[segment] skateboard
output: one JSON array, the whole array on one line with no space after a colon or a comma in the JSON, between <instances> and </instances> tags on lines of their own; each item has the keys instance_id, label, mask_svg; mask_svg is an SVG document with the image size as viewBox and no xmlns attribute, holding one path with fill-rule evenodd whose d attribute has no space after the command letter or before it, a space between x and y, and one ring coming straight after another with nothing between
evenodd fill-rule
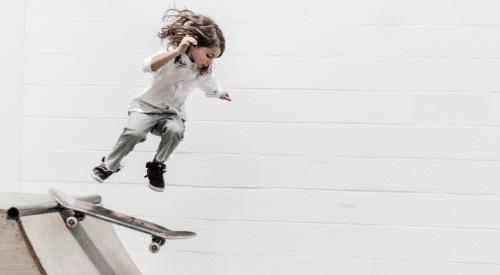
<instances>
[{"instance_id":1,"label":"skateboard","mask_svg":"<svg viewBox=\"0 0 500 275\"><path fill-rule=\"evenodd\" d=\"M196 233L188 231L174 231L153 223L111 210L98 205L79 200L67 195L62 192L55 189L49 189L49 194L61 207L72 211L72 214L65 218L66 226L71 229L76 227L79 221L84 219L86 214L102 220L121 226L148 234L152 236L152 241L149 247L149 251L156 254L164 244L167 239L181 239L195 237Z\"/></svg>"}]
</instances>

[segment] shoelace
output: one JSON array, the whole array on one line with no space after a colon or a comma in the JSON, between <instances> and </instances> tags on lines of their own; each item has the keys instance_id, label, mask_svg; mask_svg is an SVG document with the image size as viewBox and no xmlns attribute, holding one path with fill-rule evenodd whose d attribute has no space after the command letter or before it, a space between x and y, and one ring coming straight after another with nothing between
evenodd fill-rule
<instances>
[{"instance_id":1,"label":"shoelace","mask_svg":"<svg viewBox=\"0 0 500 275\"><path fill-rule=\"evenodd\" d=\"M106 165L102 165L98 166L102 169L99 170L106 175L109 175L113 173L113 171L109 170L104 166Z\"/></svg>"},{"instance_id":2,"label":"shoelace","mask_svg":"<svg viewBox=\"0 0 500 275\"><path fill-rule=\"evenodd\" d=\"M165 166L161 165L156 166L152 167L151 167L147 169L147 174L143 177L147 178L152 179L161 179L162 175L166 172ZM150 175L151 173L151 177Z\"/></svg>"},{"instance_id":3,"label":"shoelace","mask_svg":"<svg viewBox=\"0 0 500 275\"><path fill-rule=\"evenodd\" d=\"M107 168L105 164L105 157L102 157L101 161L103 162L98 166L102 168L102 170L106 172L106 173L110 172L113 173L118 172L124 167L121 165L119 165L118 169L115 171L113 171Z\"/></svg>"}]
</instances>

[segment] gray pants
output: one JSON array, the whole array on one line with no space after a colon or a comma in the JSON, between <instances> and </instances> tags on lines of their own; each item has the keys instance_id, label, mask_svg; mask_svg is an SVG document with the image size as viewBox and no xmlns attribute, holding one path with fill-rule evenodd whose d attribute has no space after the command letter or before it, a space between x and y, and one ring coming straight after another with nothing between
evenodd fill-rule
<instances>
[{"instance_id":1,"label":"gray pants","mask_svg":"<svg viewBox=\"0 0 500 275\"><path fill-rule=\"evenodd\" d=\"M184 120L179 117L175 111L166 111L162 113L148 113L130 112L128 124L124 129L113 149L107 157L105 163L107 168L113 171L118 169L123 158L132 151L137 143L144 142L148 132L161 137L161 141L157 150L156 159L161 162L167 161L167 159L183 138L185 129Z\"/></svg>"}]
</instances>

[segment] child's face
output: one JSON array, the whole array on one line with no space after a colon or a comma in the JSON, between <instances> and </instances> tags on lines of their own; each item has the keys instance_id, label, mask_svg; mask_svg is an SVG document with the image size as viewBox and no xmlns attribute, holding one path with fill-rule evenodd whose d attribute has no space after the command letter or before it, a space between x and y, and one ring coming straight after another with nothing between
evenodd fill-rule
<instances>
[{"instance_id":1,"label":"child's face","mask_svg":"<svg viewBox=\"0 0 500 275\"><path fill-rule=\"evenodd\" d=\"M219 57L221 53L221 51L219 47L192 47L191 52L191 57L194 61L194 62L199 69L210 66L212 63L214 59Z\"/></svg>"}]
</instances>

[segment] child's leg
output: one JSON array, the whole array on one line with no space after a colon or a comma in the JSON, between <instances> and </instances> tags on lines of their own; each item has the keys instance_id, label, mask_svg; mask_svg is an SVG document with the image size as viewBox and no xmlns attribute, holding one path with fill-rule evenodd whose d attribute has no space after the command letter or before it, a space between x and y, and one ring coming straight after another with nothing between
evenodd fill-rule
<instances>
[{"instance_id":1,"label":"child's leg","mask_svg":"<svg viewBox=\"0 0 500 275\"><path fill-rule=\"evenodd\" d=\"M155 159L160 162L165 162L183 138L184 134L185 127L184 122L181 118L176 115L168 116L164 122L161 137L161 141L159 145Z\"/></svg>"},{"instance_id":2,"label":"child's leg","mask_svg":"<svg viewBox=\"0 0 500 275\"><path fill-rule=\"evenodd\" d=\"M161 115L151 114L145 114L137 112L131 112L129 116L129 120L127 125L124 129L113 149L107 157L105 162L106 166L109 170L116 171L119 167L122 160L126 155L132 151L137 143L142 142L146 140L146 136L149 132L158 122L162 117Z\"/></svg>"}]
</instances>

